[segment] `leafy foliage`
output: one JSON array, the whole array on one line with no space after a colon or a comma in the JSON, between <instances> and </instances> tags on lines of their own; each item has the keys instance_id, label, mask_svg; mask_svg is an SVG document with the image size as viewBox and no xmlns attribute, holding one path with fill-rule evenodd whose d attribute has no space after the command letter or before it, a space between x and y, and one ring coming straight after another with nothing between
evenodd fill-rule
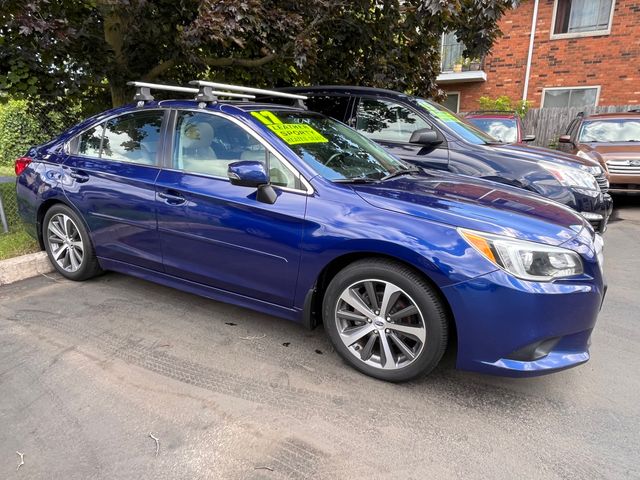
<instances>
[{"instance_id":1,"label":"leafy foliage","mask_svg":"<svg viewBox=\"0 0 640 480\"><path fill-rule=\"evenodd\" d=\"M521 100L513 101L510 97L502 95L494 99L486 96L481 96L478 100L481 110L510 111L516 112L523 119L533 103L529 102L531 101Z\"/></svg>"},{"instance_id":2,"label":"leafy foliage","mask_svg":"<svg viewBox=\"0 0 640 480\"><path fill-rule=\"evenodd\" d=\"M44 111L24 100L11 100L4 104L0 104L0 166L13 166L15 160L26 153L31 146L43 143L62 131L76 119L72 114L52 110Z\"/></svg>"},{"instance_id":3,"label":"leafy foliage","mask_svg":"<svg viewBox=\"0 0 640 480\"><path fill-rule=\"evenodd\" d=\"M487 51L499 33L497 21L516 0L308 0L301 2L289 0L77 0L4 0L0 20L0 86L12 95L48 97L53 100L92 98L94 104L123 103L131 97L125 81L135 79L182 83L197 77L264 85L283 85L309 83L331 83L364 84L435 96L443 95L433 83L439 71L440 40L442 31L453 31L467 45L466 56L477 57Z\"/></svg>"}]
</instances>

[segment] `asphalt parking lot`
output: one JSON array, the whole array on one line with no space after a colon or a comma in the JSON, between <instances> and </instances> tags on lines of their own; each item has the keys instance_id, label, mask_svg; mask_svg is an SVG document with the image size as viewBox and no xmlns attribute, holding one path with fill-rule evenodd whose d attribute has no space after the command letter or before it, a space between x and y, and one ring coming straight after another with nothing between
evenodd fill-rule
<instances>
[{"instance_id":1,"label":"asphalt parking lot","mask_svg":"<svg viewBox=\"0 0 640 480\"><path fill-rule=\"evenodd\" d=\"M368 378L347 367L332 350L321 328L311 332L288 322L113 273L85 283L74 283L52 274L0 288L0 478L270 479L431 478L547 478L640 478L640 238L640 198L622 198L605 238L608 296L593 336L592 359L586 365L550 376L515 380L454 371L450 358L428 378L397 386Z\"/></svg>"}]
</instances>

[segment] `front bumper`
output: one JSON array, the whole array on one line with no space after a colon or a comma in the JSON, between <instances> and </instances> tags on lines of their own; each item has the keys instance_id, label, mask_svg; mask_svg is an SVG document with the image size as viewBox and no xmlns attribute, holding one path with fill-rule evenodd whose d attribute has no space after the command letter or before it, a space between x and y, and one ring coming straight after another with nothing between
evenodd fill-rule
<instances>
[{"instance_id":1,"label":"front bumper","mask_svg":"<svg viewBox=\"0 0 640 480\"><path fill-rule=\"evenodd\" d=\"M554 372L579 365L588 360L590 339L606 290L601 277L595 278L585 275L573 279L546 283L530 282L517 279L500 270L442 289L453 312L457 328L458 346L457 365L459 369L512 377L535 376Z\"/></svg>"},{"instance_id":2,"label":"front bumper","mask_svg":"<svg viewBox=\"0 0 640 480\"><path fill-rule=\"evenodd\" d=\"M601 201L594 205L593 206L593 210L589 211L581 211L580 214L589 222L596 232L600 233L604 233L606 230L608 222L613 210L613 201L611 195L607 193L603 193Z\"/></svg>"}]
</instances>

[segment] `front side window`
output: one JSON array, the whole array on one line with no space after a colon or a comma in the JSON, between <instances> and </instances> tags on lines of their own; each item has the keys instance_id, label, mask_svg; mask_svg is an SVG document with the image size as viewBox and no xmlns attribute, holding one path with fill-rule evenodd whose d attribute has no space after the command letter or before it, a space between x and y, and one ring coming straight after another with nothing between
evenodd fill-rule
<instances>
[{"instance_id":1,"label":"front side window","mask_svg":"<svg viewBox=\"0 0 640 480\"><path fill-rule=\"evenodd\" d=\"M518 139L518 132L517 121L514 119L501 118L503 119L479 118L468 118L468 121L497 140L504 143L515 143Z\"/></svg>"},{"instance_id":2,"label":"front side window","mask_svg":"<svg viewBox=\"0 0 640 480\"><path fill-rule=\"evenodd\" d=\"M571 34L593 33L601 32L605 33L609 31L611 16L614 0L556 0L556 13L554 29L554 35Z\"/></svg>"},{"instance_id":3,"label":"front side window","mask_svg":"<svg viewBox=\"0 0 640 480\"><path fill-rule=\"evenodd\" d=\"M185 111L179 113L176 128L174 140L173 167L179 170L195 173L227 178L228 167L230 163L245 160L267 162L271 183L278 186L296 189L301 189L299 175L284 165L276 156L271 154L267 155L267 150L257 139L235 123L225 118L215 115L198 112Z\"/></svg>"},{"instance_id":4,"label":"front side window","mask_svg":"<svg viewBox=\"0 0 640 480\"><path fill-rule=\"evenodd\" d=\"M640 119L626 120L628 119L612 119L610 120L585 121L582 126L579 136L579 142L584 143L590 142L599 143L630 142L640 142Z\"/></svg>"},{"instance_id":5,"label":"front side window","mask_svg":"<svg viewBox=\"0 0 640 480\"><path fill-rule=\"evenodd\" d=\"M149 111L147 112L137 112L120 116L110 120L106 123L102 143L101 158L118 161L149 165L156 165L161 135L160 135L164 112L160 111Z\"/></svg>"},{"instance_id":6,"label":"front side window","mask_svg":"<svg viewBox=\"0 0 640 480\"><path fill-rule=\"evenodd\" d=\"M596 106L598 94L598 87L590 87L588 88L565 88L544 89L543 108L551 108L558 107L562 108L571 107L583 107Z\"/></svg>"},{"instance_id":7,"label":"front side window","mask_svg":"<svg viewBox=\"0 0 640 480\"><path fill-rule=\"evenodd\" d=\"M413 132L419 129L430 128L427 122L421 118L418 114L403 106L389 101L368 99L361 99L358 104L357 113L356 130L368 137L377 140L405 143L409 141Z\"/></svg>"},{"instance_id":8,"label":"front side window","mask_svg":"<svg viewBox=\"0 0 640 480\"><path fill-rule=\"evenodd\" d=\"M339 122L312 112L272 111L252 112L252 116L261 124L272 132L288 145L301 159L322 176L332 181L351 180L376 181L401 170L411 170L408 166L388 153L374 142Z\"/></svg>"}]
</instances>

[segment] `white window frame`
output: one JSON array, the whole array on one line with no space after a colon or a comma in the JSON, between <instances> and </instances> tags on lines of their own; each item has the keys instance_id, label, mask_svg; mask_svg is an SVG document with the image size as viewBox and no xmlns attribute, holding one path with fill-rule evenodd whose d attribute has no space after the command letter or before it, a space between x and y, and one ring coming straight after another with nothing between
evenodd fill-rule
<instances>
[{"instance_id":1,"label":"white window frame","mask_svg":"<svg viewBox=\"0 0 640 480\"><path fill-rule=\"evenodd\" d=\"M607 29L584 32L562 33L556 34L555 31L556 19L558 4L559 0L554 0L554 5L551 25L550 28L550 40L577 38L610 35L612 28L612 23L616 4L616 0L612 0L610 15Z\"/></svg>"},{"instance_id":2,"label":"white window frame","mask_svg":"<svg viewBox=\"0 0 640 480\"><path fill-rule=\"evenodd\" d=\"M448 97L450 94L458 95L456 109L457 110L453 113L458 113L460 112L460 108L461 92L459 91L445 91Z\"/></svg>"},{"instance_id":3,"label":"white window frame","mask_svg":"<svg viewBox=\"0 0 640 480\"><path fill-rule=\"evenodd\" d=\"M598 106L599 102L601 87L600 85L590 85L588 86L571 86L553 87L543 88L543 92L541 104L541 108L544 108L546 93L547 91L562 90L577 90L596 89L596 101L594 106ZM578 107L564 107L567 108L580 108ZM554 108L552 107L545 107L548 108Z\"/></svg>"}]
</instances>

